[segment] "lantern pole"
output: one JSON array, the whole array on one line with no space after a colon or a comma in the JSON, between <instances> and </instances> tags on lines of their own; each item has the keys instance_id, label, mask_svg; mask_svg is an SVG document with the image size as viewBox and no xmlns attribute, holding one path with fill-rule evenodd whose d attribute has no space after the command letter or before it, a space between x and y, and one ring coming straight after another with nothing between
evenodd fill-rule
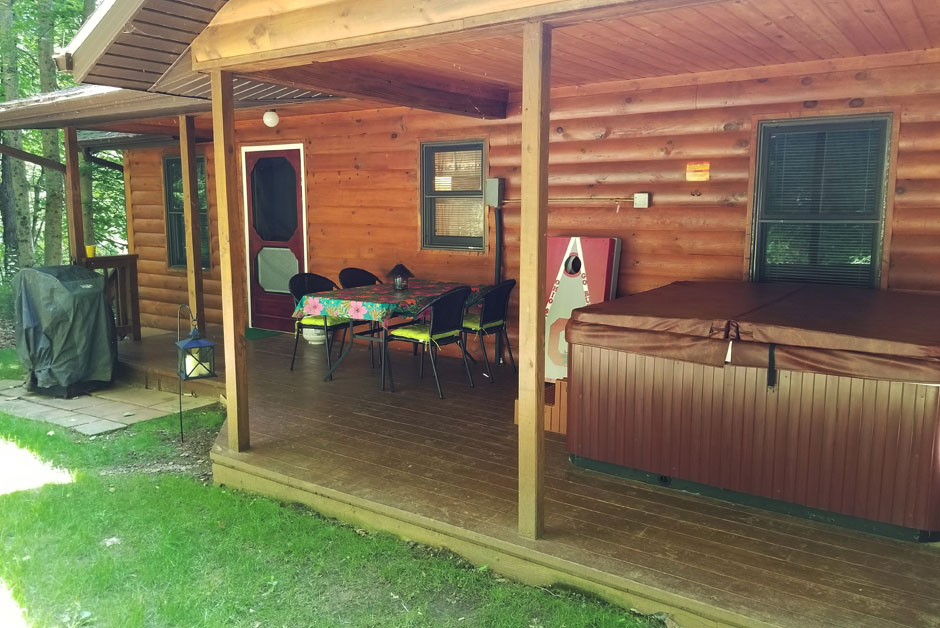
<instances>
[{"instance_id":1,"label":"lantern pole","mask_svg":"<svg viewBox=\"0 0 940 628\"><path fill-rule=\"evenodd\" d=\"M183 376L178 373L178 381L179 418L180 436L181 446L184 442L183 425L182 391L182 386ZM180 325L181 315L184 307L189 313L190 324L191 326L196 324L196 320L192 315L192 310L188 304L181 304L178 309L177 342L181 341Z\"/></svg>"}]
</instances>

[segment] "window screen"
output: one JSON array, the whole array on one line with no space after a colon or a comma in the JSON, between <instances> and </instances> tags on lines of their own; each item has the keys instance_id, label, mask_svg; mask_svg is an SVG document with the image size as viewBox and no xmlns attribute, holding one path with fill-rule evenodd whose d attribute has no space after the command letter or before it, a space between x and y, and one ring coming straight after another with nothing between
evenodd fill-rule
<instances>
[{"instance_id":1,"label":"window screen","mask_svg":"<svg viewBox=\"0 0 940 628\"><path fill-rule=\"evenodd\" d=\"M888 118L871 118L830 120L810 123L765 123L761 125L759 162L754 275L759 281L794 281L872 286L877 282L884 206L888 134Z\"/></svg>"},{"instance_id":2,"label":"window screen","mask_svg":"<svg viewBox=\"0 0 940 628\"><path fill-rule=\"evenodd\" d=\"M423 243L424 248L482 249L484 244L485 218L483 200L483 142L466 142L453 144L426 144L422 146L422 181Z\"/></svg>"},{"instance_id":3,"label":"window screen","mask_svg":"<svg viewBox=\"0 0 940 628\"><path fill-rule=\"evenodd\" d=\"M186 267L186 242L184 213L182 168L180 157L166 157L164 161L164 173L168 263L170 267ZM197 193L199 208L202 261L202 267L207 270L210 266L209 227L208 220L205 158L199 157L196 162L197 172Z\"/></svg>"},{"instance_id":4,"label":"window screen","mask_svg":"<svg viewBox=\"0 0 940 628\"><path fill-rule=\"evenodd\" d=\"M288 242L296 232L298 227L297 196L297 175L292 164L285 157L266 157L258 159L251 172L251 182L253 227L261 240L269 242Z\"/></svg>"}]
</instances>

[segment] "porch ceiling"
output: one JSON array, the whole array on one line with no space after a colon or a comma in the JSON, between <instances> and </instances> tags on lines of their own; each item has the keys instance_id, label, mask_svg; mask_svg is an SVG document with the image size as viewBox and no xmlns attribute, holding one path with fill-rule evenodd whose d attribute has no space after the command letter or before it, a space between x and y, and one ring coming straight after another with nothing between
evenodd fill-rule
<instances>
[{"instance_id":1,"label":"porch ceiling","mask_svg":"<svg viewBox=\"0 0 940 628\"><path fill-rule=\"evenodd\" d=\"M731 0L557 27L553 35L552 86L556 87L817 61L940 48L940 4L933 0L896 0L891 2L839 0ZM403 50L368 59L391 70L406 67L435 73L456 72L480 82L513 90L521 89L521 32L471 41L437 44L432 51L425 49Z\"/></svg>"},{"instance_id":2,"label":"porch ceiling","mask_svg":"<svg viewBox=\"0 0 940 628\"><path fill-rule=\"evenodd\" d=\"M617 7L606 7L602 18L586 12L578 22L570 13L555 27L553 38L552 86L556 88L617 81L767 68L795 64L834 68L847 59L864 59L879 55L916 55L924 50L932 60L940 48L940 4L933 0L717 0L710 2L623 3L623 15L610 15ZM415 38L403 29L399 40L392 31L374 32L375 43L363 44L337 39L329 46L304 40L302 35L274 32L279 23L277 13L255 14L235 11L241 0L232 0L221 14L192 45L197 67L230 69L243 76L294 87L372 98L389 102L433 109L413 86L435 86L459 99L485 103L522 88L522 35L517 23L507 23ZM225 36L235 28L262 34L240 44ZM311 21L326 7L301 2ZM301 14L293 5L280 15ZM387 79L382 84L368 79L375 75Z\"/></svg>"}]
</instances>

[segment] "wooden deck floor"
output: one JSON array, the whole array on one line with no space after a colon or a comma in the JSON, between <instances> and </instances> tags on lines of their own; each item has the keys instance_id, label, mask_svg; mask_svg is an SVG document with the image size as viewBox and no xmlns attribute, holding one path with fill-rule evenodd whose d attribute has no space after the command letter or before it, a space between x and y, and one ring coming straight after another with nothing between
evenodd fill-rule
<instances>
[{"instance_id":1,"label":"wooden deck floor","mask_svg":"<svg viewBox=\"0 0 940 628\"><path fill-rule=\"evenodd\" d=\"M251 450L240 454L228 451L223 430L213 452L216 481L315 506L326 514L430 544L448 547L474 561L535 584L566 583L645 612L668 611L684 626L877 627L940 627L940 547L892 540L574 468L567 460L563 438L548 434L546 445L546 535L535 543L516 535L516 436L512 418L515 383L509 367L499 367L492 385L475 368L476 389L468 388L459 360L448 360L441 368L447 399L438 400L429 372L419 381L411 354L392 354L397 392L379 392L378 369L370 372L367 352L358 346L332 382L322 382L323 349L302 345L297 370L288 371L290 338L283 336L249 341Z\"/></svg>"}]
</instances>

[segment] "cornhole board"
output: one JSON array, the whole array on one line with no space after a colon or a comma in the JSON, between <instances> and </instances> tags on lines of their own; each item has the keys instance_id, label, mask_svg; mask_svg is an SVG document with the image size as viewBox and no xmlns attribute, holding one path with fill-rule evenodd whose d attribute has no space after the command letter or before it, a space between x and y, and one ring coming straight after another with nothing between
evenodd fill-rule
<instances>
[{"instance_id":1,"label":"cornhole board","mask_svg":"<svg viewBox=\"0 0 940 628\"><path fill-rule=\"evenodd\" d=\"M620 238L581 237L575 236L549 236L547 242L545 328L545 380L551 383L567 377L568 344L565 335L565 326L574 309L593 303L605 301L615 297L617 284L621 246Z\"/></svg>"}]
</instances>

